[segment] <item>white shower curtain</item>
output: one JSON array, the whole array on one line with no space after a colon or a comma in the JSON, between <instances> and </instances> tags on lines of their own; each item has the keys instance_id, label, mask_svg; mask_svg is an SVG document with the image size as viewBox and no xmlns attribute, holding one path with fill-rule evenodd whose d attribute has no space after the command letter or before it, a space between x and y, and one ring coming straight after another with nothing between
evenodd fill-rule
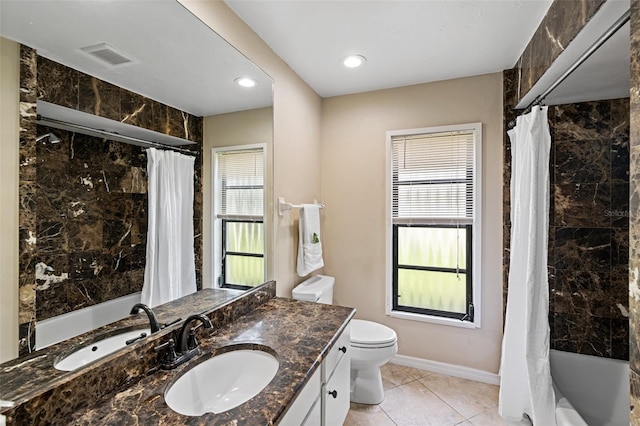
<instances>
[{"instance_id":1,"label":"white shower curtain","mask_svg":"<svg viewBox=\"0 0 640 426\"><path fill-rule=\"evenodd\" d=\"M516 127L508 132L511 141L512 161L511 192L511 229L510 264L506 318L502 349L499 410L501 415L509 421L519 421L525 413L536 426L555 426L555 399L551 378L549 358L550 336L548 320L549 294L547 271L547 260L549 188L549 154L551 142L547 119L547 107L534 107L530 113L518 117Z\"/></svg>"},{"instance_id":2,"label":"white shower curtain","mask_svg":"<svg viewBox=\"0 0 640 426\"><path fill-rule=\"evenodd\" d=\"M194 168L195 158L170 151L165 151L149 148L147 152L148 192L148 224L145 273L141 301L152 307L168 302L196 291L193 215L194 185Z\"/></svg>"}]
</instances>

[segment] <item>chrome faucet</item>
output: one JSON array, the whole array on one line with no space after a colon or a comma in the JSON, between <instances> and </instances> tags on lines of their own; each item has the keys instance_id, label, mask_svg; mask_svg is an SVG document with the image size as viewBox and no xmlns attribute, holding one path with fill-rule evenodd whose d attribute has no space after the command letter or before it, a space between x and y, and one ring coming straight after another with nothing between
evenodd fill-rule
<instances>
[{"instance_id":1,"label":"chrome faucet","mask_svg":"<svg viewBox=\"0 0 640 426\"><path fill-rule=\"evenodd\" d=\"M149 320L151 333L154 333L160 330L160 326L159 326L157 318L152 310L146 305L141 303L137 303L131 308L130 314L133 315L138 313L141 308L146 314Z\"/></svg>"},{"instance_id":2,"label":"chrome faucet","mask_svg":"<svg viewBox=\"0 0 640 426\"><path fill-rule=\"evenodd\" d=\"M175 341L176 340L172 339L154 349L158 352L166 349L161 364L161 368L167 370L175 368L192 358L199 353L199 347L195 335L197 330L201 325L205 328L212 328L213 326L209 318L203 314L195 314L188 317L184 322L176 337L178 342L177 351ZM190 323L196 320L202 322L198 326L190 327Z\"/></svg>"}]
</instances>

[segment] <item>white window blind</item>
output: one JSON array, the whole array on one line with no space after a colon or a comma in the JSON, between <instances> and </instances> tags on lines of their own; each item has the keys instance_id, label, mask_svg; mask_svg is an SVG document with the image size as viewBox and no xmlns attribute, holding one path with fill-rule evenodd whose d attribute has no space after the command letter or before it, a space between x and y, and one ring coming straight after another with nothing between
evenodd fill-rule
<instances>
[{"instance_id":1,"label":"white window blind","mask_svg":"<svg viewBox=\"0 0 640 426\"><path fill-rule=\"evenodd\" d=\"M474 212L474 131L471 129L462 131L393 136L391 140L392 146L392 223L435 223L465 224L473 222Z\"/></svg>"},{"instance_id":2,"label":"white window blind","mask_svg":"<svg viewBox=\"0 0 640 426\"><path fill-rule=\"evenodd\" d=\"M226 218L261 217L264 212L264 148L223 151L218 151L216 155L217 165L217 182L219 190L216 195L217 218Z\"/></svg>"}]
</instances>

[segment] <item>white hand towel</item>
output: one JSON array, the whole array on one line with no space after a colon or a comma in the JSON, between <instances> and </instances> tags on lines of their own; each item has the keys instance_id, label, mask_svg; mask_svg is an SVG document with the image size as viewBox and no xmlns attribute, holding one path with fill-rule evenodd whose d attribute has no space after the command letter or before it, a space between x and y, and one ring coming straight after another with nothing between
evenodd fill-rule
<instances>
[{"instance_id":1,"label":"white hand towel","mask_svg":"<svg viewBox=\"0 0 640 426\"><path fill-rule=\"evenodd\" d=\"M304 204L300 210L299 225L299 242L297 262L297 274L302 277L324 266L322 255L322 245L320 237L320 206L315 204Z\"/></svg>"}]
</instances>

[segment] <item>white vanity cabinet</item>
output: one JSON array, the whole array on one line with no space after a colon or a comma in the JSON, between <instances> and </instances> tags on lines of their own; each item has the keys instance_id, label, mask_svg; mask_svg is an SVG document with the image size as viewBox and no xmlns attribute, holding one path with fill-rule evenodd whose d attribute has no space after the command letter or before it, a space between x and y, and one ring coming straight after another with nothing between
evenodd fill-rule
<instances>
[{"instance_id":1,"label":"white vanity cabinet","mask_svg":"<svg viewBox=\"0 0 640 426\"><path fill-rule=\"evenodd\" d=\"M318 370L313 375L280 422L279 425L286 426L335 426L343 424L350 406L350 329L348 324L345 329L334 345Z\"/></svg>"},{"instance_id":2,"label":"white vanity cabinet","mask_svg":"<svg viewBox=\"0 0 640 426\"><path fill-rule=\"evenodd\" d=\"M321 380L321 369L318 369L307 383L280 422L279 425L286 426L298 426L305 425L312 426L321 424L321 413L320 415L321 402L320 393L322 385Z\"/></svg>"},{"instance_id":3,"label":"white vanity cabinet","mask_svg":"<svg viewBox=\"0 0 640 426\"><path fill-rule=\"evenodd\" d=\"M350 405L350 325L347 326L327 356L322 365L322 424L326 426L342 425L347 415Z\"/></svg>"}]
</instances>

